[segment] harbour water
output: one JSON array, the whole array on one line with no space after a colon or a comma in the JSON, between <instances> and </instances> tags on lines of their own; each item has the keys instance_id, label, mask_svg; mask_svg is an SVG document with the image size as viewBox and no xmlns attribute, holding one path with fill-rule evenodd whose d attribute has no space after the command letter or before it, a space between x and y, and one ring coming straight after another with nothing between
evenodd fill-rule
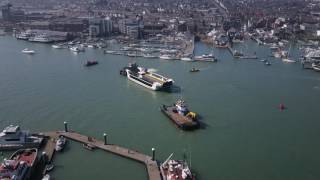
<instances>
[{"instance_id":1,"label":"harbour water","mask_svg":"<svg viewBox=\"0 0 320 180\"><path fill-rule=\"evenodd\" d=\"M223 49L213 49L219 60L219 63L196 63L139 58L130 58L123 56L105 55L102 50L89 49L84 53L75 54L66 49L52 49L50 45L18 41L10 36L0 37L0 127L2 128L10 124L19 124L23 128L36 132L63 129L63 122L67 120L70 128L83 134L103 138L102 133L107 133L109 142L140 151L151 155L151 147L156 148L156 159L163 161L173 152L176 159L182 159L184 154L188 155L192 167L200 180L227 179L291 180L310 179L319 179L320 145L318 138L320 134L319 128L320 74L314 71L302 69L300 63L290 64L268 57L270 50L251 41L247 42L245 51L256 52L258 57L269 58L272 66L266 66L258 60L247 60L233 59L228 51ZM120 179L147 180L147 175L143 165L99 150L93 153L82 148L80 144L70 142L64 152L56 155L54 159L55 169L51 175L56 179ZM143 66L157 69L159 73L172 77L182 91L170 93L150 91L131 82L119 75L119 69L134 61ZM159 110L160 104L170 104L180 97L188 102L190 109L200 114L207 127L193 132L184 132L175 127ZM201 43L196 43L195 54L210 53L212 48ZM99 60L99 65L87 68L83 66L86 60ZM27 47L36 51L35 55L22 54L21 50ZM193 66L201 69L200 73L189 73ZM280 111L277 106L281 103L285 104L286 110ZM293 57L298 58L298 51L293 49Z\"/></svg>"}]
</instances>

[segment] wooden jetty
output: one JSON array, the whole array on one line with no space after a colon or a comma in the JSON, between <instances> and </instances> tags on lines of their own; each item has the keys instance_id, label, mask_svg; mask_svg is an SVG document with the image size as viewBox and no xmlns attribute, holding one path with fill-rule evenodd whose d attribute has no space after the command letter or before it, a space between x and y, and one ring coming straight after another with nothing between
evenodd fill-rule
<instances>
[{"instance_id":1,"label":"wooden jetty","mask_svg":"<svg viewBox=\"0 0 320 180\"><path fill-rule=\"evenodd\" d=\"M107 144L105 138L105 142L99 140L94 138L79 134L80 133L72 132L60 131L57 131L53 132L48 132L43 134L48 137L49 137L48 142L45 148L45 151L48 157L49 161L51 161L53 156L55 145L55 141L59 136L63 136L71 140L90 145L108 152L127 158L134 160L141 163L145 164L148 172L149 180L161 180L161 175L157 162L151 157L147 155L141 153L137 151L132 150L116 145L111 144ZM54 143L53 145L51 144Z\"/></svg>"}]
</instances>

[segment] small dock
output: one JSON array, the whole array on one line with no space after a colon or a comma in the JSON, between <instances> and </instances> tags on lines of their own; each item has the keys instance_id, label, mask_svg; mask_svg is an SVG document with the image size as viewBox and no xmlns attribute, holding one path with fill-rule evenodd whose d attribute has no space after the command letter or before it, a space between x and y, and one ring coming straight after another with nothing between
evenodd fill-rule
<instances>
[{"instance_id":1,"label":"small dock","mask_svg":"<svg viewBox=\"0 0 320 180\"><path fill-rule=\"evenodd\" d=\"M128 149L120 146L111 144L107 144L106 134L105 137L105 142L102 141L92 137L85 136L75 132L57 131L53 132L48 132L43 134L48 137L47 145L46 146L44 151L45 151L48 157L49 162L51 161L54 153L55 143L55 138L56 140L59 136L63 136L68 139L92 146L111 153L145 164L148 174L149 180L161 180L161 175L157 162L151 157L147 155L141 153L137 151Z\"/></svg>"}]
</instances>

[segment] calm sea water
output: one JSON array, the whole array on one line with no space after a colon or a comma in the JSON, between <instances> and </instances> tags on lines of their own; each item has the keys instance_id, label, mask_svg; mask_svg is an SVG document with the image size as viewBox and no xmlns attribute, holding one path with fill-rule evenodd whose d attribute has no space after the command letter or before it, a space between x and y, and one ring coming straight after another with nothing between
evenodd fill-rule
<instances>
[{"instance_id":1,"label":"calm sea water","mask_svg":"<svg viewBox=\"0 0 320 180\"><path fill-rule=\"evenodd\" d=\"M319 126L320 74L309 70L303 70L299 64L288 64L268 57L270 50L251 41L237 48L251 53L256 52L259 57L270 59L272 66L266 66L258 60L234 60L226 50L216 49L214 51L220 61L216 63L193 63L140 58L132 59L122 56L104 55L102 51L90 49L84 53L74 54L67 50L52 49L50 45L38 44L15 40L11 37L0 37L0 129L10 124L20 124L22 128L37 132L63 129L63 122L67 121L71 129L90 136L101 137L104 132L108 134L109 142L117 144L151 154L151 148L155 146L157 159L163 161L173 152L176 159L181 159L184 153L191 154L192 168L197 174L199 180L211 180L215 179L236 180L242 179L277 180L289 179L294 180L306 179L311 180L320 178L319 164L320 160ZM69 142L66 151L55 156L54 163L56 167L52 174L55 179L122 179L147 180L146 168L141 164L101 151L90 152L82 148L80 144ZM181 92L170 93L150 91L131 82L119 75L119 70L133 60L142 66L157 69L159 73L172 77L177 86L181 87ZM197 112L203 117L202 121L207 124L206 128L191 132L181 131L159 111L160 104L172 104L179 97L187 101L191 109ZM196 47L196 54L212 52L210 47L200 43ZM97 59L100 65L88 68L82 66L87 59ZM27 47L36 50L37 54L33 56L22 54L21 50ZM277 108L280 103L284 103L288 108L281 113ZM188 73L193 66L201 69L200 73ZM295 50L291 53L297 58L299 53Z\"/></svg>"}]
</instances>

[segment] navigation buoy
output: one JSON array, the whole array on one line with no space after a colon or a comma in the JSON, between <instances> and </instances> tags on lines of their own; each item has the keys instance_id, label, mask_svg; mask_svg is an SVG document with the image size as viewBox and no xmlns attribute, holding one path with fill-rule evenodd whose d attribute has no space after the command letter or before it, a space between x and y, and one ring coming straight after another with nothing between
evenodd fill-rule
<instances>
[{"instance_id":1,"label":"navigation buoy","mask_svg":"<svg viewBox=\"0 0 320 180\"><path fill-rule=\"evenodd\" d=\"M279 106L280 111L281 110L284 110L285 109L285 105L281 103Z\"/></svg>"}]
</instances>

